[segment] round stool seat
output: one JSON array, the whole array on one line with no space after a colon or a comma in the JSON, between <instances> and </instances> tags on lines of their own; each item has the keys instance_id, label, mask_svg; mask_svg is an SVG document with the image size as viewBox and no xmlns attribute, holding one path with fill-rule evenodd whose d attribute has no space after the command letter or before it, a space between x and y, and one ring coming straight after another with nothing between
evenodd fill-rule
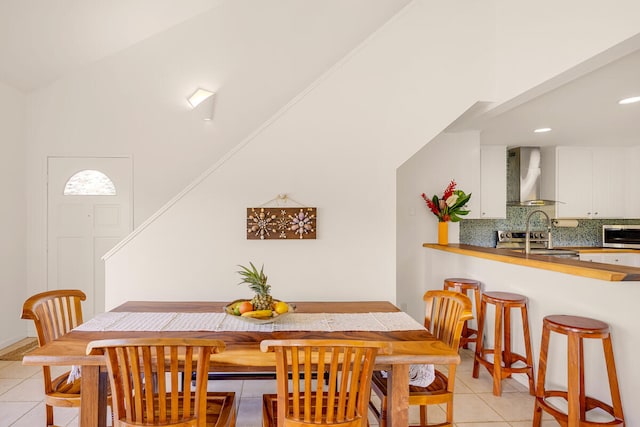
<instances>
[{"instance_id":1,"label":"round stool seat","mask_svg":"<svg viewBox=\"0 0 640 427\"><path fill-rule=\"evenodd\" d=\"M496 303L505 304L527 304L527 297L522 295L513 293L505 292L486 292L483 294L483 298L489 303L496 304Z\"/></svg>"},{"instance_id":2,"label":"round stool seat","mask_svg":"<svg viewBox=\"0 0 640 427\"><path fill-rule=\"evenodd\" d=\"M458 286L462 288L473 289L479 289L480 285L480 282L476 280L464 278L446 278L444 280L445 288L454 287Z\"/></svg>"},{"instance_id":3,"label":"round stool seat","mask_svg":"<svg viewBox=\"0 0 640 427\"><path fill-rule=\"evenodd\" d=\"M563 334L576 333L582 335L600 335L609 333L609 325L599 320L584 317L567 315L548 315L543 320L544 324L555 332Z\"/></svg>"}]
</instances>

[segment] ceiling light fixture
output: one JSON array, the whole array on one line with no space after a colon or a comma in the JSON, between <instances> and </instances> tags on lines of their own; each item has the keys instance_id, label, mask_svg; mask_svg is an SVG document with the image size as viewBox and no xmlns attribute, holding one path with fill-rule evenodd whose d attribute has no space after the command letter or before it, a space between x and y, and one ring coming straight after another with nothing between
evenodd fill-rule
<instances>
[{"instance_id":1,"label":"ceiling light fixture","mask_svg":"<svg viewBox=\"0 0 640 427\"><path fill-rule=\"evenodd\" d=\"M200 88L198 88L192 95L187 98L188 101L192 108L196 107L201 103L213 95L214 93L210 91Z\"/></svg>"},{"instance_id":2,"label":"ceiling light fixture","mask_svg":"<svg viewBox=\"0 0 640 427\"><path fill-rule=\"evenodd\" d=\"M211 121L213 117L215 100L215 93L205 89L199 88L193 93L187 99L192 109L197 110L202 114L202 119L206 121Z\"/></svg>"},{"instance_id":3,"label":"ceiling light fixture","mask_svg":"<svg viewBox=\"0 0 640 427\"><path fill-rule=\"evenodd\" d=\"M635 97L631 97L620 100L618 103L622 105L636 103L636 102L640 102L640 96L633 96Z\"/></svg>"},{"instance_id":4,"label":"ceiling light fixture","mask_svg":"<svg viewBox=\"0 0 640 427\"><path fill-rule=\"evenodd\" d=\"M535 133L542 133L549 132L553 129L552 128L546 127L542 128L538 128L533 131Z\"/></svg>"}]
</instances>

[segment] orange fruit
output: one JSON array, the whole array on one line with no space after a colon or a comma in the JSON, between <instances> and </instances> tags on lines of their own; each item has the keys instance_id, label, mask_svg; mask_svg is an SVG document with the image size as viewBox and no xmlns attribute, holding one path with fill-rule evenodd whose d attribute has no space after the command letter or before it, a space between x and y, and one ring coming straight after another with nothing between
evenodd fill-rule
<instances>
[{"instance_id":1,"label":"orange fruit","mask_svg":"<svg viewBox=\"0 0 640 427\"><path fill-rule=\"evenodd\" d=\"M242 314L246 312L253 311L254 308L253 307L252 303L249 301L243 301L239 306L239 313Z\"/></svg>"}]
</instances>

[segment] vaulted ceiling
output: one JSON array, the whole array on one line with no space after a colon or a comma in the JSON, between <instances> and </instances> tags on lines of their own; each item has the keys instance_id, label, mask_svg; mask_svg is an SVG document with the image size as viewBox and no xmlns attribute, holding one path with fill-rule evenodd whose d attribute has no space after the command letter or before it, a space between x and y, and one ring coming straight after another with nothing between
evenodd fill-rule
<instances>
[{"instance_id":1,"label":"vaulted ceiling","mask_svg":"<svg viewBox=\"0 0 640 427\"><path fill-rule=\"evenodd\" d=\"M209 10L223 0L4 0L0 0L0 81L25 92L40 88L54 81L66 73L119 51Z\"/></svg>"},{"instance_id":2,"label":"vaulted ceiling","mask_svg":"<svg viewBox=\"0 0 640 427\"><path fill-rule=\"evenodd\" d=\"M145 39L211 10L224 0L0 0L0 82L27 93L45 86L68 73L125 49ZM457 128L478 129L483 132L483 143L513 145L586 144L638 144L640 104L621 106L615 102L623 96L640 96L640 51L625 57L500 114L485 117L470 124L462 123ZM551 126L554 131L544 134L532 134L533 128Z\"/></svg>"}]
</instances>

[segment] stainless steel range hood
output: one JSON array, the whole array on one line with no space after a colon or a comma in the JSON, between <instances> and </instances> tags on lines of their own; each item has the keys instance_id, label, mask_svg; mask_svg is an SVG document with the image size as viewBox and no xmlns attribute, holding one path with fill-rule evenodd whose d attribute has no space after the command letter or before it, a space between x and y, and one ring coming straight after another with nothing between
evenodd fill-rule
<instances>
[{"instance_id":1,"label":"stainless steel range hood","mask_svg":"<svg viewBox=\"0 0 640 427\"><path fill-rule=\"evenodd\" d=\"M510 206L539 206L552 205L557 203L557 201L541 199L540 192L540 178L543 173L554 173L554 171L543 172L541 166L541 152L540 147L516 147L508 150L507 163L507 204Z\"/></svg>"}]
</instances>

